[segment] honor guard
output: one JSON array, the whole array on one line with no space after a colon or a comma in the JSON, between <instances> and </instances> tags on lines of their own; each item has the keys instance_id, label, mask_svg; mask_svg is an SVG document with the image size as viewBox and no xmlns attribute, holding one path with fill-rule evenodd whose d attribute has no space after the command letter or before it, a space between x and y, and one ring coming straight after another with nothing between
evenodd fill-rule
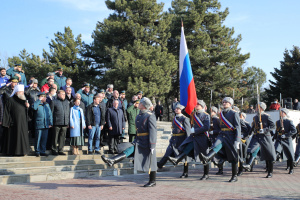
<instances>
[{"instance_id":1,"label":"honor guard","mask_svg":"<svg viewBox=\"0 0 300 200\"><path fill-rule=\"evenodd\" d=\"M218 116L218 108L217 108L214 106L212 106L211 109L211 125L210 129L209 134L211 141L212 144L215 143L216 140L218 136L221 129L220 128L220 120ZM224 161L223 159L218 157L218 155L216 155L213 159L214 164L217 165L218 169L219 169L216 175L222 175L223 173L223 167Z\"/></svg>"},{"instance_id":2,"label":"honor guard","mask_svg":"<svg viewBox=\"0 0 300 200\"><path fill-rule=\"evenodd\" d=\"M221 130L216 140L207 156L201 154L204 160L204 164L208 164L209 161L223 148L226 155L227 159L232 165L232 176L229 182L235 182L238 180L237 177L238 150L240 146L241 134L241 129L239 115L236 111L232 110L233 103L233 99L229 97L225 97L222 101L223 107L224 108L220 113L220 126Z\"/></svg>"},{"instance_id":3,"label":"honor guard","mask_svg":"<svg viewBox=\"0 0 300 200\"><path fill-rule=\"evenodd\" d=\"M240 163L239 170L237 175L239 176L243 174L243 164L245 159L247 155L247 149L250 143L250 138L249 140L251 133L251 126L249 122L245 121L246 117L246 115L244 112L240 112L239 117L240 115L241 125L241 140L240 157Z\"/></svg>"},{"instance_id":4,"label":"honor guard","mask_svg":"<svg viewBox=\"0 0 300 200\"><path fill-rule=\"evenodd\" d=\"M292 121L287 117L289 112L286 108L282 108L280 112L280 120L276 121L276 129L275 136L276 140L275 145L275 149L277 154L282 154L282 156L283 160L287 160L287 165L289 168L289 174L293 174L293 170L294 152L292 141L292 137L297 133L297 131Z\"/></svg>"},{"instance_id":5,"label":"honor guard","mask_svg":"<svg viewBox=\"0 0 300 200\"><path fill-rule=\"evenodd\" d=\"M169 160L175 165L176 165L188 155L192 156L196 160L200 153L207 155L209 148L209 134L208 132L210 128L210 118L209 114L205 112L206 103L202 100L198 100L195 108L197 112L193 112L191 115L193 128L192 128L190 136L186 138L180 146L179 149L181 150L181 154L174 158L169 156ZM204 173L201 179L199 180L204 180L208 179L209 166L208 165L204 167ZM201 156L199 160L202 160ZM189 153L193 153L193 155L191 154Z\"/></svg>"},{"instance_id":6,"label":"honor guard","mask_svg":"<svg viewBox=\"0 0 300 200\"><path fill-rule=\"evenodd\" d=\"M119 154L111 158L107 158L104 156L101 157L104 162L111 166L116 163L120 161L134 153L134 169L137 171L149 171L149 182L143 186L146 187L152 187L156 185L156 172L157 168L156 149L157 132L155 115L150 112L149 109L152 105L151 101L147 97L143 97L140 101L139 107L140 111L139 115L136 118L136 124L137 132L136 137L132 145L131 145Z\"/></svg>"},{"instance_id":7,"label":"honor guard","mask_svg":"<svg viewBox=\"0 0 300 200\"><path fill-rule=\"evenodd\" d=\"M271 135L270 130L275 128L275 123L271 120L270 115L269 115L264 112L266 108L266 104L262 102L261 101L257 107L258 112L256 116L254 116L252 124L252 130L254 133L252 138L247 152L250 156L249 160L245 166L244 164L244 168L249 171L253 162L255 159L259 150L260 150L260 159L266 161L268 174L265 178L270 178L272 177L273 169L273 162L274 162L276 158L274 145L273 144Z\"/></svg>"},{"instance_id":8,"label":"honor guard","mask_svg":"<svg viewBox=\"0 0 300 200\"><path fill-rule=\"evenodd\" d=\"M166 150L166 152L162 159L157 163L158 168L162 168L165 164L167 161L169 156L177 157L180 154L179 149L179 147L186 138L190 135L191 131L190 120L180 112L185 108L185 107L179 104L177 104L175 110L174 110L176 115L173 120L172 125L172 136L169 141L169 145ZM188 166L187 159L184 165L184 169L183 174L179 177L182 178L187 178L188 176Z\"/></svg>"},{"instance_id":9,"label":"honor guard","mask_svg":"<svg viewBox=\"0 0 300 200\"><path fill-rule=\"evenodd\" d=\"M300 134L300 122L297 126L297 138L296 136L297 143L295 155L294 167L296 167L298 164L300 160L300 144L299 140Z\"/></svg>"}]
</instances>

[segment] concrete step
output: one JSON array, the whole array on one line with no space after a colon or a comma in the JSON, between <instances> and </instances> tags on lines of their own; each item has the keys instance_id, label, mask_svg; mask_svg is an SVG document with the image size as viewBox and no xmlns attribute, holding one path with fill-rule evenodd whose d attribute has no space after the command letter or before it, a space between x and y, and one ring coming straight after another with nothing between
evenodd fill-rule
<instances>
[{"instance_id":1,"label":"concrete step","mask_svg":"<svg viewBox=\"0 0 300 200\"><path fill-rule=\"evenodd\" d=\"M116 168L102 169L86 170L66 171L54 172L44 173L28 174L24 174L4 175L0 176L0 184L4 185L7 184L27 183L32 182L50 181L53 180L71 179L78 178L88 178L92 177L109 176L116 176L128 174L133 174L134 172L133 168L129 168Z\"/></svg>"},{"instance_id":2,"label":"concrete step","mask_svg":"<svg viewBox=\"0 0 300 200\"><path fill-rule=\"evenodd\" d=\"M91 170L106 169L110 168L105 164L101 164L88 164L70 165L52 166L32 167L20 168L0 169L0 176L3 175L23 174L44 174L63 171L70 171L87 170ZM133 166L132 162L125 162L127 163L121 162L123 163L118 163L116 164L112 167L110 167L114 169L121 168L132 168Z\"/></svg>"}]
</instances>

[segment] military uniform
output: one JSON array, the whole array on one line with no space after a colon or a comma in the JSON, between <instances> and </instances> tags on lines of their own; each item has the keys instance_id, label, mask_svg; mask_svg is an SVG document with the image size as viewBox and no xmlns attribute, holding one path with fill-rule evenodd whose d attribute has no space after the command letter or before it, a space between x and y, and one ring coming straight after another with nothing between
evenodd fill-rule
<instances>
[{"instance_id":1,"label":"military uniform","mask_svg":"<svg viewBox=\"0 0 300 200\"><path fill-rule=\"evenodd\" d=\"M227 159L232 165L232 176L229 182L235 182L237 181L237 177L238 149L237 149L240 144L241 136L241 129L240 120L238 112L235 111L231 109L231 107L227 107L227 108L220 112L220 126L221 130L215 142L212 146L212 150L210 150L209 154L206 156L202 154L201 155L203 158L205 165L209 161L223 148L224 153ZM231 104L232 107L233 104L233 99L229 97L225 97L222 102Z\"/></svg>"},{"instance_id":2,"label":"military uniform","mask_svg":"<svg viewBox=\"0 0 300 200\"><path fill-rule=\"evenodd\" d=\"M275 138L276 138L275 147L276 153L282 154L282 156L283 160L287 160L288 165L290 168L290 172L288 173L293 173L293 168L294 154L294 150L292 142L292 136L297 133L297 131L292 121L292 120L289 119L285 117L283 117L283 123L284 133L282 133L282 129L280 120L279 119L276 123L276 127ZM284 135L284 139L283 137Z\"/></svg>"},{"instance_id":3,"label":"military uniform","mask_svg":"<svg viewBox=\"0 0 300 200\"><path fill-rule=\"evenodd\" d=\"M169 156L178 156L180 153L179 148L182 143L190 134L191 129L190 122L189 118L185 117L185 116L181 114L176 116L175 115L176 120L175 122L175 118L172 123L172 136L169 141L169 145L166 150L166 152L163 157L158 163L158 167L161 168L167 161ZM178 126L178 122L180 123ZM181 127L182 125L182 128L178 128Z\"/></svg>"},{"instance_id":4,"label":"military uniform","mask_svg":"<svg viewBox=\"0 0 300 200\"><path fill-rule=\"evenodd\" d=\"M15 67L11 67L11 68L7 70L7 75L11 77L15 76L15 74L19 74L21 77L21 79L19 83L24 85L25 87L27 84L27 82L25 74L23 71L22 69L22 71L18 71L13 68ZM17 66L22 66L20 65L19 65Z\"/></svg>"},{"instance_id":5,"label":"military uniform","mask_svg":"<svg viewBox=\"0 0 300 200\"><path fill-rule=\"evenodd\" d=\"M148 171L150 166L152 172L157 170L156 149L155 151L157 137L156 122L155 115L150 112L147 110L144 111L141 111L139 115L136 118L136 123L137 133L135 141L135 154L134 158L135 158L134 166L135 170L140 171ZM154 150L153 154L151 154L151 149L155 149Z\"/></svg>"},{"instance_id":6,"label":"military uniform","mask_svg":"<svg viewBox=\"0 0 300 200\"><path fill-rule=\"evenodd\" d=\"M299 164L300 156L300 144L299 140L300 134L300 123L299 123L296 128L297 130L297 144L295 153L295 157L294 166L297 166L298 162Z\"/></svg>"}]
</instances>

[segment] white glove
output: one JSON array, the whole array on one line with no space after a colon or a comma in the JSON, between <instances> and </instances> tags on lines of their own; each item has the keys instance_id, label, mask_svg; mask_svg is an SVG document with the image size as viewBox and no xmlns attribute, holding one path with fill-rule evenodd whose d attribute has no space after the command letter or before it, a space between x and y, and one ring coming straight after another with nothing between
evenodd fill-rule
<instances>
[{"instance_id":1,"label":"white glove","mask_svg":"<svg viewBox=\"0 0 300 200\"><path fill-rule=\"evenodd\" d=\"M240 147L240 142L236 141L234 143L234 147L237 149L241 148Z\"/></svg>"},{"instance_id":2,"label":"white glove","mask_svg":"<svg viewBox=\"0 0 300 200\"><path fill-rule=\"evenodd\" d=\"M281 138L284 139L287 137L285 135L281 135Z\"/></svg>"},{"instance_id":3,"label":"white glove","mask_svg":"<svg viewBox=\"0 0 300 200\"><path fill-rule=\"evenodd\" d=\"M194 127L192 128L191 129L191 133L195 133Z\"/></svg>"},{"instance_id":4,"label":"white glove","mask_svg":"<svg viewBox=\"0 0 300 200\"><path fill-rule=\"evenodd\" d=\"M260 129L259 132L259 134L264 134L264 129Z\"/></svg>"},{"instance_id":5,"label":"white glove","mask_svg":"<svg viewBox=\"0 0 300 200\"><path fill-rule=\"evenodd\" d=\"M209 134L212 135L213 135L213 131L209 131Z\"/></svg>"},{"instance_id":6,"label":"white glove","mask_svg":"<svg viewBox=\"0 0 300 200\"><path fill-rule=\"evenodd\" d=\"M151 149L151 154L154 154L154 149Z\"/></svg>"}]
</instances>

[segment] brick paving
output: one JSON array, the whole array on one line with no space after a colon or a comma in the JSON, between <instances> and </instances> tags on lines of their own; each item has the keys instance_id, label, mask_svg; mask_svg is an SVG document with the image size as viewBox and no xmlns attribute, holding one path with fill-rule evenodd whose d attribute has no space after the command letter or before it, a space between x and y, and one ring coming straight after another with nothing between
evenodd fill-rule
<instances>
[{"instance_id":1,"label":"brick paving","mask_svg":"<svg viewBox=\"0 0 300 200\"><path fill-rule=\"evenodd\" d=\"M274 176L270 179L265 178L266 174L262 164L256 165L253 172L248 172L243 174L236 183L228 183L231 176L231 168L224 168L224 176L215 175L217 169L211 169L210 174L210 179L206 181L200 181L199 179L202 175L202 170L190 170L189 178L185 179L177 178L181 175L181 171L167 172L159 172L157 175L157 186L152 188L146 188L140 187L148 181L148 175L144 174L104 177L89 179L71 179L55 181L9 185L0 185L0 199L80 199L137 199L141 200L154 199L252 199L300 199L300 169L296 167L294 175L289 175L285 169L285 163L276 163L274 169Z\"/></svg>"}]
</instances>

